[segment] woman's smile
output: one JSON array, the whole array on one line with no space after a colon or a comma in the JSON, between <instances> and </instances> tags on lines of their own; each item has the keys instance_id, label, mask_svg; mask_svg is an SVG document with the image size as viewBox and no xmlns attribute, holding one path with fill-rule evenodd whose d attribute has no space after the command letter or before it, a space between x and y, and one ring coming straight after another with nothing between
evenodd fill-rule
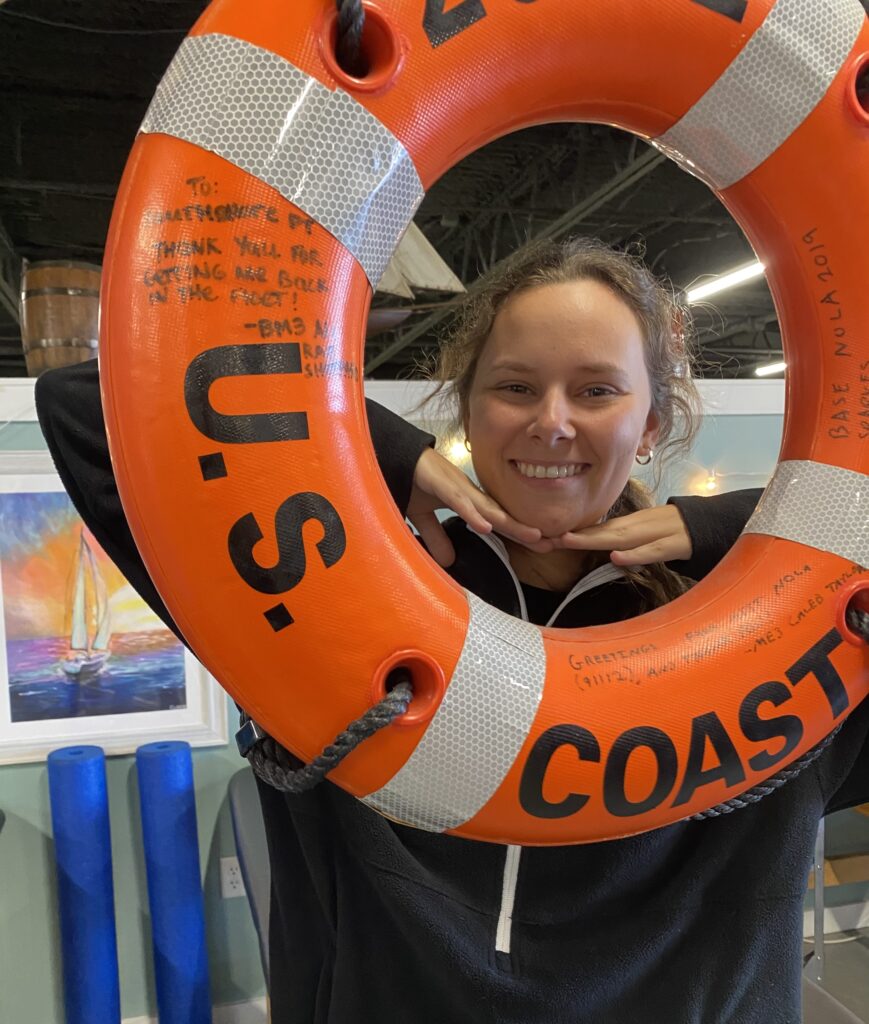
<instances>
[{"instance_id":1,"label":"woman's smile","mask_svg":"<svg viewBox=\"0 0 869 1024\"><path fill-rule=\"evenodd\" d=\"M521 476L529 481L537 482L541 481L550 483L571 480L580 475L589 467L587 463L570 462L546 463L533 461L509 460L511 465L516 468Z\"/></svg>"}]
</instances>

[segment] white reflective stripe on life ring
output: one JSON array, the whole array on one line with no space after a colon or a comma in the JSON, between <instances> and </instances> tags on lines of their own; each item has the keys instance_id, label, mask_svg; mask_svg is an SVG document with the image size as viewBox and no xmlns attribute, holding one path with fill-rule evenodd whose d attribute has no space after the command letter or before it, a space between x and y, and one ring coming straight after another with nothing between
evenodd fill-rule
<instances>
[{"instance_id":1,"label":"white reflective stripe on life ring","mask_svg":"<svg viewBox=\"0 0 869 1024\"><path fill-rule=\"evenodd\" d=\"M821 101L854 45L866 15L860 0L778 0L766 18L714 85L695 104L673 127L652 142L656 147L717 190L725 189L746 176L777 150Z\"/></svg>"},{"instance_id":2,"label":"white reflective stripe on life ring","mask_svg":"<svg viewBox=\"0 0 869 1024\"><path fill-rule=\"evenodd\" d=\"M329 89L276 54L229 35L211 34L186 38L162 80L142 123L141 132L166 134L190 142L221 157L269 185L333 234L357 259L375 288L425 192L410 156L395 135L345 91Z\"/></svg>"},{"instance_id":3,"label":"white reflective stripe on life ring","mask_svg":"<svg viewBox=\"0 0 869 1024\"><path fill-rule=\"evenodd\" d=\"M864 568L869 567L869 476L850 470L813 461L793 460L779 463L759 505L744 529L745 533L765 534L797 542L838 555Z\"/></svg>"},{"instance_id":4,"label":"white reflective stripe on life ring","mask_svg":"<svg viewBox=\"0 0 869 1024\"><path fill-rule=\"evenodd\" d=\"M516 759L529 733L542 696L546 670L544 647L540 628L498 610L466 591L471 614L464 646L446 693L425 734L407 761L385 786L363 798L371 807L392 818L433 832L455 828L471 818L490 800Z\"/></svg>"}]
</instances>

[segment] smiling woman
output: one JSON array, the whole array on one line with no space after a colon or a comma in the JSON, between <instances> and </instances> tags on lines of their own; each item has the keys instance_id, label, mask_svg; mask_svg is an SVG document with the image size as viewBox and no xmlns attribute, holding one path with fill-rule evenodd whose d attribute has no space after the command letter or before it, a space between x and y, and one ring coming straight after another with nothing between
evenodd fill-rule
<instances>
[{"instance_id":1,"label":"smiling woman","mask_svg":"<svg viewBox=\"0 0 869 1024\"><path fill-rule=\"evenodd\" d=\"M799 1019L799 907L818 822L826 809L865 799L869 722L867 652L845 611L866 580L865 450L855 414L865 317L865 118L845 103L869 30L857 0L754 0L747 5L670 2L427 4L402 0L369 5L369 72L358 79L337 63L324 0L218 0L186 39L153 100L124 176L107 248L100 367L49 374L36 395L59 464L135 580L264 730L281 769L312 761L341 728L379 702L400 669L414 687L409 710L365 740L313 791L260 789L271 853L273 1000L275 1021L531 1022L781 1024ZM523 264L472 312L475 342L456 379L462 417L489 501L514 525L506 538L447 522L454 558L447 575L426 557L389 501L368 440L358 369L369 297L426 189L454 159L518 126L547 119L613 122L642 136L711 183L740 217L769 272L787 336L798 326L781 463L759 511L739 537L757 496L724 496L620 515L640 502L628 481L633 460L685 442L692 395L680 314L632 261L602 253ZM672 554L653 541L641 561L662 562L700 582L674 606L625 622L671 595L642 592L606 552L638 516L678 539ZM153 286L166 251L205 231L237 274ZM377 452L407 456L395 477L383 469L400 509L434 458L396 431ZM250 306L271 304L275 289L300 320L292 339L264 333ZM296 246L316 254L320 288L297 287ZM337 372L305 373L317 345ZM386 952L389 970L371 969L362 947ZM94 393L101 384L112 459ZM69 400L76 380L90 398Z\"/></svg>"},{"instance_id":2,"label":"smiling woman","mask_svg":"<svg viewBox=\"0 0 869 1024\"><path fill-rule=\"evenodd\" d=\"M630 476L635 460L656 456L657 473L667 459L689 448L697 429L700 401L690 370L690 314L639 260L591 239L577 238L564 243L544 242L525 247L479 287L475 299L466 306L433 374L441 384L433 397L456 402L458 424L471 445L474 468L484 490L518 521L540 529L543 538L554 539L652 505L645 487ZM566 591L583 574L602 562L599 553L562 545L551 551L536 551L507 540L511 559L520 581ZM635 581L656 595L658 604L685 591L684 582L663 565L654 564L632 571Z\"/></svg>"},{"instance_id":3,"label":"smiling woman","mask_svg":"<svg viewBox=\"0 0 869 1024\"><path fill-rule=\"evenodd\" d=\"M519 519L539 528L546 538L600 522L624 489L636 456L650 454L657 439L659 418L651 403L651 388L644 358L645 344L640 324L630 309L605 286L591 280L544 286L520 294L506 304L495 321L477 365L464 420L477 474L485 489Z\"/></svg>"}]
</instances>

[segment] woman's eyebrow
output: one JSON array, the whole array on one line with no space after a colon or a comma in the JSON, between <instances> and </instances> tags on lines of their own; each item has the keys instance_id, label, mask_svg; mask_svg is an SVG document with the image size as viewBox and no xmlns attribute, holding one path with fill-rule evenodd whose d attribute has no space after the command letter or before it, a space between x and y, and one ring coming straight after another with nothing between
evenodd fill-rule
<instances>
[{"instance_id":1,"label":"woman's eyebrow","mask_svg":"<svg viewBox=\"0 0 869 1024\"><path fill-rule=\"evenodd\" d=\"M614 363L600 362L599 363L583 364L574 367L575 372L606 375L623 375L623 368ZM534 367L528 364L512 361L500 361L493 364L490 368L490 372L534 372Z\"/></svg>"},{"instance_id":2,"label":"woman's eyebrow","mask_svg":"<svg viewBox=\"0 0 869 1024\"><path fill-rule=\"evenodd\" d=\"M615 375L620 376L624 374L624 369L620 366L614 363L600 362L601 363L583 364L575 368L581 372L585 373L607 375Z\"/></svg>"},{"instance_id":3,"label":"woman's eyebrow","mask_svg":"<svg viewBox=\"0 0 869 1024\"><path fill-rule=\"evenodd\" d=\"M500 361L493 364L489 369L493 372L501 371L520 372L532 372L533 367L525 363L510 361Z\"/></svg>"}]
</instances>

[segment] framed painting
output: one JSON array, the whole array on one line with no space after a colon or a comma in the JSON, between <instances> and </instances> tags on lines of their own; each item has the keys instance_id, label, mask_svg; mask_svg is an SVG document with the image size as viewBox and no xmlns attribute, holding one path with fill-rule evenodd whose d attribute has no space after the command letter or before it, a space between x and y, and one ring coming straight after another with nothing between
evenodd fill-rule
<instances>
[{"instance_id":1,"label":"framed painting","mask_svg":"<svg viewBox=\"0 0 869 1024\"><path fill-rule=\"evenodd\" d=\"M143 602L87 529L64 491L47 452L0 452L0 763L39 761L57 747L81 743L98 744L109 754L130 753L140 744L160 739L183 739L195 746L227 743L226 696L217 683Z\"/></svg>"}]
</instances>

